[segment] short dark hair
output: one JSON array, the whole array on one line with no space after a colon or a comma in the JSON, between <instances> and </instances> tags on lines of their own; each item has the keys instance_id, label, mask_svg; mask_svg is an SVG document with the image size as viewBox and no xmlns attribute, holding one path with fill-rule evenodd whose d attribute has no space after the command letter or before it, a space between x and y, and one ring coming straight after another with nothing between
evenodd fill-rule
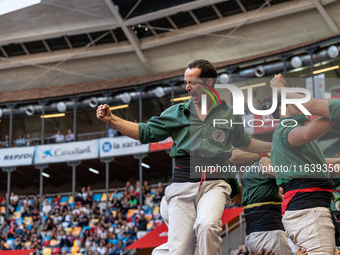
<instances>
[{"instance_id":1,"label":"short dark hair","mask_svg":"<svg viewBox=\"0 0 340 255\"><path fill-rule=\"evenodd\" d=\"M201 70L200 74L200 78L211 78L216 79L217 77L217 72L215 68L212 64L212 63L207 60L202 59L198 59L189 64L188 67L190 69L194 68L198 68Z\"/></svg>"},{"instance_id":2,"label":"short dark hair","mask_svg":"<svg viewBox=\"0 0 340 255\"><path fill-rule=\"evenodd\" d=\"M277 106L275 110L272 114L272 116L276 119L280 119L280 110L279 106L281 105L281 97L282 96L278 95L277 104Z\"/></svg>"}]
</instances>

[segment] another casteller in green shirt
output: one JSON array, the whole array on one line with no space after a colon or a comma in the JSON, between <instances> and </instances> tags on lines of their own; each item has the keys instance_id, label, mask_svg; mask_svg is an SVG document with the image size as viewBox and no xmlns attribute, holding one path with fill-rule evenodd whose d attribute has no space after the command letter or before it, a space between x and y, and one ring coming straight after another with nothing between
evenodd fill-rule
<instances>
[{"instance_id":1,"label":"another casteller in green shirt","mask_svg":"<svg viewBox=\"0 0 340 255\"><path fill-rule=\"evenodd\" d=\"M279 187L276 183L276 179L272 176L259 172L257 168L258 162L256 162L249 171L244 174L241 180L242 186L242 205L244 209L246 224L246 229L247 235L253 232L257 232L277 230L284 230L281 219L281 198L279 192Z\"/></svg>"},{"instance_id":2,"label":"another casteller in green shirt","mask_svg":"<svg viewBox=\"0 0 340 255\"><path fill-rule=\"evenodd\" d=\"M280 119L278 126L274 132L273 137L271 155L272 165L274 165L277 184L283 186L284 194L289 191L293 191L295 192L302 189L318 188L325 189L330 189L333 187L333 183L330 178L328 167L321 149L316 140L299 146L293 146L288 141L288 134L293 129L304 125L306 118L304 114L293 116ZM327 191L320 191L316 192L297 192L288 203L287 210L298 210L317 207L329 207L330 203L331 193Z\"/></svg>"}]
</instances>

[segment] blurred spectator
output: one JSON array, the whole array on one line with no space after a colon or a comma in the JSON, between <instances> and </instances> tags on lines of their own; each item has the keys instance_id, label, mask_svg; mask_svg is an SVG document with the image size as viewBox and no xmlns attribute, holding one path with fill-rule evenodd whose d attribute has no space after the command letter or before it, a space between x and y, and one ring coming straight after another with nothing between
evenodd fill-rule
<instances>
[{"instance_id":1,"label":"blurred spectator","mask_svg":"<svg viewBox=\"0 0 340 255\"><path fill-rule=\"evenodd\" d=\"M154 206L153 197L152 198L151 193L147 193L145 198L143 208L144 210L148 210L150 208Z\"/></svg>"},{"instance_id":2,"label":"blurred spectator","mask_svg":"<svg viewBox=\"0 0 340 255\"><path fill-rule=\"evenodd\" d=\"M114 249L112 255L119 255L123 253L124 251L123 244L121 240L120 240Z\"/></svg>"},{"instance_id":3,"label":"blurred spectator","mask_svg":"<svg viewBox=\"0 0 340 255\"><path fill-rule=\"evenodd\" d=\"M6 134L4 141L2 143L2 147L5 148L9 148L10 146L9 136L7 135Z\"/></svg>"},{"instance_id":4,"label":"blurred spectator","mask_svg":"<svg viewBox=\"0 0 340 255\"><path fill-rule=\"evenodd\" d=\"M133 185L132 186L130 181L127 181L125 186L128 192L132 192L130 191L134 188Z\"/></svg>"},{"instance_id":5,"label":"blurred spectator","mask_svg":"<svg viewBox=\"0 0 340 255\"><path fill-rule=\"evenodd\" d=\"M138 228L137 237L138 241L140 239L147 234L147 226L148 220L145 218L144 213L141 213L139 218L137 219L136 224Z\"/></svg>"},{"instance_id":6,"label":"blurred spectator","mask_svg":"<svg viewBox=\"0 0 340 255\"><path fill-rule=\"evenodd\" d=\"M266 96L262 104L262 110L265 110L270 109L271 105L272 105L272 101L270 97L270 95L266 95Z\"/></svg>"},{"instance_id":7,"label":"blurred spectator","mask_svg":"<svg viewBox=\"0 0 340 255\"><path fill-rule=\"evenodd\" d=\"M15 192L11 192L10 198L10 202L12 206L16 207L18 204L19 199L17 195L15 194L13 193Z\"/></svg>"},{"instance_id":8,"label":"blurred spectator","mask_svg":"<svg viewBox=\"0 0 340 255\"><path fill-rule=\"evenodd\" d=\"M64 136L61 132L61 130L59 130L58 129L57 134L54 135L50 138L54 138L54 142L57 143L63 143L64 141Z\"/></svg>"},{"instance_id":9,"label":"blurred spectator","mask_svg":"<svg viewBox=\"0 0 340 255\"><path fill-rule=\"evenodd\" d=\"M83 212L85 211L80 211L79 219L77 220L79 220L79 224L78 225L82 227L87 226L88 226L89 220L85 213Z\"/></svg>"},{"instance_id":10,"label":"blurred spectator","mask_svg":"<svg viewBox=\"0 0 340 255\"><path fill-rule=\"evenodd\" d=\"M158 189L156 189L155 192L155 194L153 198L153 204L156 206L160 206L160 203L162 199L162 196L160 194Z\"/></svg>"},{"instance_id":11,"label":"blurred spectator","mask_svg":"<svg viewBox=\"0 0 340 255\"><path fill-rule=\"evenodd\" d=\"M32 204L33 210L39 210L39 206L40 200L41 199L37 198L37 196L34 196L33 199L33 203Z\"/></svg>"},{"instance_id":12,"label":"blurred spectator","mask_svg":"<svg viewBox=\"0 0 340 255\"><path fill-rule=\"evenodd\" d=\"M77 194L75 202L76 200L76 202L80 202L83 205L87 204L86 203L87 197L87 193L85 187L82 187L80 191Z\"/></svg>"},{"instance_id":13,"label":"blurred spectator","mask_svg":"<svg viewBox=\"0 0 340 255\"><path fill-rule=\"evenodd\" d=\"M86 200L86 204L88 204L92 205L93 193L91 190L91 187L89 186L87 186L87 190L86 191L87 195Z\"/></svg>"},{"instance_id":14,"label":"blurred spectator","mask_svg":"<svg viewBox=\"0 0 340 255\"><path fill-rule=\"evenodd\" d=\"M245 101L244 106L244 114L246 115L250 113L250 111L248 107L248 105Z\"/></svg>"},{"instance_id":15,"label":"blurred spectator","mask_svg":"<svg viewBox=\"0 0 340 255\"><path fill-rule=\"evenodd\" d=\"M140 183L137 179L135 186L137 194L138 193L140 193L141 192L140 187Z\"/></svg>"},{"instance_id":16,"label":"blurred spectator","mask_svg":"<svg viewBox=\"0 0 340 255\"><path fill-rule=\"evenodd\" d=\"M23 134L20 133L18 137L15 142L16 147L20 147L25 146L26 142L25 141L25 137L24 139Z\"/></svg>"},{"instance_id":17,"label":"blurred spectator","mask_svg":"<svg viewBox=\"0 0 340 255\"><path fill-rule=\"evenodd\" d=\"M25 145L28 146L34 145L32 143L31 135L28 133L26 136L26 141Z\"/></svg>"},{"instance_id":18,"label":"blurred spectator","mask_svg":"<svg viewBox=\"0 0 340 255\"><path fill-rule=\"evenodd\" d=\"M248 255L249 253L248 249L247 248L243 243L242 246L241 244L235 254L238 255Z\"/></svg>"},{"instance_id":19,"label":"blurred spectator","mask_svg":"<svg viewBox=\"0 0 340 255\"><path fill-rule=\"evenodd\" d=\"M162 198L164 195L164 190L163 185L160 181L158 184L157 190L158 188L159 194Z\"/></svg>"},{"instance_id":20,"label":"blurred spectator","mask_svg":"<svg viewBox=\"0 0 340 255\"><path fill-rule=\"evenodd\" d=\"M122 198L122 193L117 191L119 190L117 189L115 189L111 196L111 201L113 201L113 198L116 197L118 201L119 200Z\"/></svg>"},{"instance_id":21,"label":"blurred spectator","mask_svg":"<svg viewBox=\"0 0 340 255\"><path fill-rule=\"evenodd\" d=\"M100 240L99 246L96 251L101 255L105 255L106 253L105 242L103 239L101 242Z\"/></svg>"},{"instance_id":22,"label":"blurred spectator","mask_svg":"<svg viewBox=\"0 0 340 255\"><path fill-rule=\"evenodd\" d=\"M59 200L57 200L59 199L55 200L52 210L53 214L56 214L58 211L58 214L61 208Z\"/></svg>"},{"instance_id":23,"label":"blurred spectator","mask_svg":"<svg viewBox=\"0 0 340 255\"><path fill-rule=\"evenodd\" d=\"M257 103L258 104L256 109L261 110L262 108L262 101L260 100L258 100Z\"/></svg>"},{"instance_id":24,"label":"blurred spectator","mask_svg":"<svg viewBox=\"0 0 340 255\"><path fill-rule=\"evenodd\" d=\"M148 182L149 181L145 181L144 183L143 190L144 188L143 193L143 194L145 197L147 193L151 193L151 187Z\"/></svg>"},{"instance_id":25,"label":"blurred spectator","mask_svg":"<svg viewBox=\"0 0 340 255\"><path fill-rule=\"evenodd\" d=\"M52 210L52 209L51 205L50 205L48 200L45 200L44 205L42 207L42 212L46 215L44 216L49 216L49 214Z\"/></svg>"},{"instance_id":26,"label":"blurred spectator","mask_svg":"<svg viewBox=\"0 0 340 255\"><path fill-rule=\"evenodd\" d=\"M335 158L339 158L339 152L336 152L334 156Z\"/></svg>"},{"instance_id":27,"label":"blurred spectator","mask_svg":"<svg viewBox=\"0 0 340 255\"><path fill-rule=\"evenodd\" d=\"M65 138L65 142L73 142L75 140L74 133L73 134L71 129L68 129L67 134Z\"/></svg>"},{"instance_id":28,"label":"blurred spectator","mask_svg":"<svg viewBox=\"0 0 340 255\"><path fill-rule=\"evenodd\" d=\"M113 128L109 128L111 129L108 129L108 137L118 137L122 135L121 132L120 132L117 130Z\"/></svg>"}]
</instances>

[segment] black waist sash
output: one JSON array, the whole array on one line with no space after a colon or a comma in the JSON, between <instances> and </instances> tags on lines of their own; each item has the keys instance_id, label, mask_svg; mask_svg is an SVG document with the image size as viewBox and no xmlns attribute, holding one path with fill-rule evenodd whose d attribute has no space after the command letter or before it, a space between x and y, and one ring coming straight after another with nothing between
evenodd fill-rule
<instances>
[{"instance_id":1,"label":"black waist sash","mask_svg":"<svg viewBox=\"0 0 340 255\"><path fill-rule=\"evenodd\" d=\"M214 172L213 173L214 169L218 169L217 166L222 166L227 167L226 160L227 159L219 157L211 158L197 157L193 157L187 156L189 157L181 157L175 158L175 167L171 183L196 182L201 182L202 173L205 172L207 180L216 180L225 179L229 172L221 172L223 171Z\"/></svg>"},{"instance_id":2,"label":"black waist sash","mask_svg":"<svg viewBox=\"0 0 340 255\"><path fill-rule=\"evenodd\" d=\"M244 213L246 221L246 231L247 235L253 232L259 232L276 230L280 230L285 231L282 223L281 206L278 202L282 202L281 198L277 196L268 197L262 198L254 202L253 204L260 203L270 202L274 202L273 204L266 204L261 205L252 207L244 210ZM277 202L277 204L274 203Z\"/></svg>"}]
</instances>

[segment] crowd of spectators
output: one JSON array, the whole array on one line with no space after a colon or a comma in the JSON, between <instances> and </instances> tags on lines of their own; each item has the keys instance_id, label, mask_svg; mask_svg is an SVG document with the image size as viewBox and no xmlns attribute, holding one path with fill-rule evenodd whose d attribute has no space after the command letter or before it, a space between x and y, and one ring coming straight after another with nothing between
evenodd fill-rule
<instances>
[{"instance_id":1,"label":"crowd of spectators","mask_svg":"<svg viewBox=\"0 0 340 255\"><path fill-rule=\"evenodd\" d=\"M75 198L75 204L73 209L71 203L60 204L60 197L50 198L42 197L43 206L39 211L39 198L35 196L31 199L27 197L21 200L12 191L9 204L10 216L6 218L4 214L0 212L0 250L17 249L36 249L39 255L45 247L56 248L60 251L56 254L69 254L75 251L82 254L117 255L123 253L125 247L144 236L152 227L155 222L161 223L162 219L159 213L159 206L165 190L161 182L154 190L146 180L141 190L138 180L134 186L128 181L122 191L115 189L109 198L109 210L105 210L105 202L95 202L93 193L90 187L82 187ZM3 198L0 193L0 202L1 206L7 205L6 201L7 193ZM139 195L142 191L143 205L139 205ZM157 214L153 211L157 207Z\"/></svg>"},{"instance_id":2,"label":"crowd of spectators","mask_svg":"<svg viewBox=\"0 0 340 255\"><path fill-rule=\"evenodd\" d=\"M31 146L36 145L40 143L40 141L38 138L34 139L32 139L30 133L26 134L26 139L22 133L20 133L17 139L10 144L9 137L9 135L6 135L3 141L0 143L0 147L4 148L15 147ZM58 130L56 134L50 137L48 140L49 143L58 143L71 142L75 141L75 137L74 134L71 129L68 129L67 134L64 136L61 131L62 130Z\"/></svg>"}]
</instances>

